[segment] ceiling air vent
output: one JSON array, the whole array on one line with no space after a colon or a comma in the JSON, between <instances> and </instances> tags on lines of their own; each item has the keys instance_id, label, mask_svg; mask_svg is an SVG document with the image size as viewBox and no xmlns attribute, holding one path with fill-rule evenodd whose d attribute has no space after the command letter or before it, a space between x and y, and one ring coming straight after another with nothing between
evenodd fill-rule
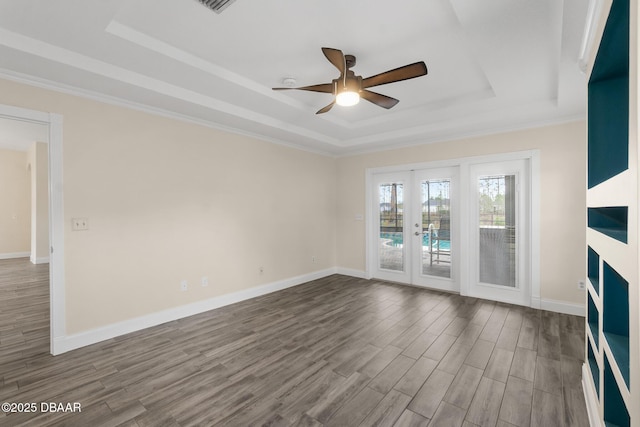
<instances>
[{"instance_id":1,"label":"ceiling air vent","mask_svg":"<svg viewBox=\"0 0 640 427\"><path fill-rule=\"evenodd\" d=\"M236 1L234 0L199 0L200 3L206 6L215 12L219 14L227 7L234 2Z\"/></svg>"}]
</instances>

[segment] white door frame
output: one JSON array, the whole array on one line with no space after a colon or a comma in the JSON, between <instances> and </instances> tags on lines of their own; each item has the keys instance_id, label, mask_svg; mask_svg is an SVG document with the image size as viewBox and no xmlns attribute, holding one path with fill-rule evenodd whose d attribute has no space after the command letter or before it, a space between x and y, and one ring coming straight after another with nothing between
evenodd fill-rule
<instances>
[{"instance_id":1,"label":"white door frame","mask_svg":"<svg viewBox=\"0 0 640 427\"><path fill-rule=\"evenodd\" d=\"M49 233L50 255L49 287L50 293L50 352L54 355L61 353L57 350L56 342L64 337L66 332L65 317L64 250L64 228L62 151L63 135L63 119L62 115L37 111L6 105L0 104L0 117L15 120L47 125L49 130L48 147L49 181Z\"/></svg>"},{"instance_id":2,"label":"white door frame","mask_svg":"<svg viewBox=\"0 0 640 427\"><path fill-rule=\"evenodd\" d=\"M374 181L374 174L397 172L405 172L413 170L447 167L459 167L459 198L460 202L458 208L461 212L459 233L460 237L458 262L460 285L460 294L464 296L470 295L470 284L471 278L468 252L464 246L469 244L463 240L471 233L469 217L463 213L468 212L470 208L469 186L464 183L470 182L469 169L472 164L524 159L529 161L530 183L529 219L530 217L529 240L530 266L528 279L530 284L530 306L534 308L540 308L540 153L538 149L499 154L443 160L365 169L365 201L366 205L365 230L366 260L365 278L371 279L375 270L376 255L375 253L377 241L372 242L372 237L376 235L377 225L374 220L375 215L371 189Z\"/></svg>"}]
</instances>

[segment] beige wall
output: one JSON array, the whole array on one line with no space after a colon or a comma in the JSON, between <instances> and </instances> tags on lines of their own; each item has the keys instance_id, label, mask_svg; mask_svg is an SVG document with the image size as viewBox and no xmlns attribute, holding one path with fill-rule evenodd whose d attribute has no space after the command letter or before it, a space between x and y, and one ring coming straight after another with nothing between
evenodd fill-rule
<instances>
[{"instance_id":1,"label":"beige wall","mask_svg":"<svg viewBox=\"0 0 640 427\"><path fill-rule=\"evenodd\" d=\"M0 149L0 257L13 254L28 253L30 248L30 180L27 168L27 152Z\"/></svg>"},{"instance_id":2,"label":"beige wall","mask_svg":"<svg viewBox=\"0 0 640 427\"><path fill-rule=\"evenodd\" d=\"M584 304L584 291L577 290L577 282L585 277L585 253L586 247L585 224L586 189L585 183L586 145L586 122L576 122L568 124L501 134L345 157L338 159L337 242L338 267L361 271L365 271L365 222L353 220L356 214L365 214L365 169L370 168L440 160L535 149L539 149L541 154L541 208L540 212L541 276L541 298L580 304Z\"/></svg>"},{"instance_id":3,"label":"beige wall","mask_svg":"<svg viewBox=\"0 0 640 427\"><path fill-rule=\"evenodd\" d=\"M27 161L29 166L31 186L31 243L30 247L31 253L31 261L34 263L44 263L48 262L49 254L49 226L48 207L49 203L48 196L48 147L46 143L40 142L34 142L30 147L27 153Z\"/></svg>"},{"instance_id":4,"label":"beige wall","mask_svg":"<svg viewBox=\"0 0 640 427\"><path fill-rule=\"evenodd\" d=\"M67 335L252 287L321 270L335 266L335 211L336 165L334 159L216 130L6 81L0 80L2 103L36 110L60 113L64 118L63 162L65 230L65 266ZM71 231L71 218L89 218L89 231ZM190 289L184 293L179 290L182 279L189 280ZM201 276L209 276L209 287L200 286Z\"/></svg>"},{"instance_id":5,"label":"beige wall","mask_svg":"<svg viewBox=\"0 0 640 427\"><path fill-rule=\"evenodd\" d=\"M364 221L354 221L354 214L364 214L364 177L366 168L537 148L541 149L543 207L541 236L542 254L542 297L581 303L584 295L576 290L575 282L584 276L584 123L579 123L335 159L241 136L0 79L1 103L64 115L63 167L65 230L65 270L67 334L72 334L268 283L338 266L358 270L365 270ZM71 218L88 218L88 231L71 231ZM191 288L184 293L179 290L181 280L188 280ZM202 275L209 277L209 287L199 286Z\"/></svg>"}]
</instances>

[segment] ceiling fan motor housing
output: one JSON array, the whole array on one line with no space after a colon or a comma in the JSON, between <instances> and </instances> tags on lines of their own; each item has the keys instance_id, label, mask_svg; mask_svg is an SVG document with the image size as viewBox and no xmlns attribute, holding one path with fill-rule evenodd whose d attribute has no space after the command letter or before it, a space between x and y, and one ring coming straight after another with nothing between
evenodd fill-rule
<instances>
[{"instance_id":1,"label":"ceiling fan motor housing","mask_svg":"<svg viewBox=\"0 0 640 427\"><path fill-rule=\"evenodd\" d=\"M353 72L349 70L344 78L339 78L332 80L333 86L333 94L336 95L342 92L353 92L357 93L361 92L362 86L362 76L355 76Z\"/></svg>"}]
</instances>

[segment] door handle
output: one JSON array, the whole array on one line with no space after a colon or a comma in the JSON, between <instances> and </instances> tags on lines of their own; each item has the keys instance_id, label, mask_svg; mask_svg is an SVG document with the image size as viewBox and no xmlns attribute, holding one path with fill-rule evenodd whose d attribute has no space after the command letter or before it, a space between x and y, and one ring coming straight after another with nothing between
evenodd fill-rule
<instances>
[{"instance_id":1,"label":"door handle","mask_svg":"<svg viewBox=\"0 0 640 427\"><path fill-rule=\"evenodd\" d=\"M417 236L422 235L420 234L423 234L418 231L417 230L414 234Z\"/></svg>"}]
</instances>

